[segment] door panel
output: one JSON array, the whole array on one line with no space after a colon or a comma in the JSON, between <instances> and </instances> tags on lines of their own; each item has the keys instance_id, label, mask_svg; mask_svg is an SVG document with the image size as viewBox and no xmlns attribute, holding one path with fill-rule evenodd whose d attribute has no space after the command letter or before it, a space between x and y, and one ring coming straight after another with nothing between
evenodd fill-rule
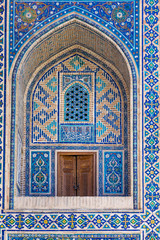
<instances>
[{"instance_id":1,"label":"door panel","mask_svg":"<svg viewBox=\"0 0 160 240\"><path fill-rule=\"evenodd\" d=\"M93 156L89 155L80 155L82 156L77 156L77 183L79 186L79 188L77 190L77 195L80 196L94 196L93 176Z\"/></svg>"},{"instance_id":2,"label":"door panel","mask_svg":"<svg viewBox=\"0 0 160 240\"><path fill-rule=\"evenodd\" d=\"M58 196L76 196L76 192L73 186L75 186L76 182L76 157L71 155L61 155L58 162Z\"/></svg>"},{"instance_id":3,"label":"door panel","mask_svg":"<svg viewBox=\"0 0 160 240\"><path fill-rule=\"evenodd\" d=\"M58 181L57 188L58 196L95 196L95 161L94 156L93 154L79 155L59 154L58 157Z\"/></svg>"}]
</instances>

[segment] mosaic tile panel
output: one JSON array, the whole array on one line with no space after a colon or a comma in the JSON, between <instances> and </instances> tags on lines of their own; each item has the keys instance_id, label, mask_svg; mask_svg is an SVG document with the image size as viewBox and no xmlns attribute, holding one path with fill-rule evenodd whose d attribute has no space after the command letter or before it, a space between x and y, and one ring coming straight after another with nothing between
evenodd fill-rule
<instances>
[{"instance_id":1,"label":"mosaic tile panel","mask_svg":"<svg viewBox=\"0 0 160 240\"><path fill-rule=\"evenodd\" d=\"M118 88L116 84L113 80L111 76L104 71L101 70L97 72L96 79L96 123L97 121L96 130L96 141L100 143L100 142L105 143L113 143L118 144L122 143L122 125L121 100L121 96Z\"/></svg>"},{"instance_id":2,"label":"mosaic tile panel","mask_svg":"<svg viewBox=\"0 0 160 240\"><path fill-rule=\"evenodd\" d=\"M16 2L16 8L10 8L11 16L15 16L15 23L10 26L11 36L10 40L11 44L10 63L12 63L13 59L13 55L17 52L21 45L21 44L25 43L27 39L44 26L58 18L64 16L64 17L69 13L76 12L88 17L90 22L95 21L99 23L106 28L107 28L125 43L130 50L136 57L136 61L139 62L138 48L139 42L135 40L139 36L138 31L134 31L138 29L139 20L137 16L138 16L139 5L139 1L124 1L120 2L112 1L106 2L102 1L98 2L86 1L75 3L77 2L68 2L58 1L58 3L49 1L44 1L40 4L31 1L25 2ZM103 2L103 4L100 3Z\"/></svg>"},{"instance_id":3,"label":"mosaic tile panel","mask_svg":"<svg viewBox=\"0 0 160 240\"><path fill-rule=\"evenodd\" d=\"M63 231L67 230L70 231L85 230L92 231L93 234L95 230L108 232L106 231L111 231L109 230L116 231L114 230L123 231L136 231L141 229L145 230L146 226L149 230L149 225L151 221L149 211L141 215L134 213L110 213L112 212L104 213L97 213L93 212L89 213L76 213L70 212L68 213L57 213L47 214L43 213L39 214L21 214L21 213L9 215L1 215L1 219L0 221L2 230L4 228L12 230L23 230L23 229L27 230L31 229L32 230L48 230L52 231L57 230Z\"/></svg>"},{"instance_id":4,"label":"mosaic tile panel","mask_svg":"<svg viewBox=\"0 0 160 240\"><path fill-rule=\"evenodd\" d=\"M51 182L50 184L51 178L51 173L50 175L51 169L51 160L50 151L31 151L30 160L30 194L35 194L39 195L44 194L50 194Z\"/></svg>"},{"instance_id":5,"label":"mosaic tile panel","mask_svg":"<svg viewBox=\"0 0 160 240\"><path fill-rule=\"evenodd\" d=\"M121 107L122 109L122 101L118 86L109 74L94 63L77 54L72 57L67 58L46 73L44 77L39 81L35 88L32 101L33 123L32 136L33 138L32 143L52 143L60 141L64 142L68 142L68 139L63 139L65 134L68 132L67 128L69 123L94 123L96 130L96 139L95 136L95 132L91 131L93 135L89 138L85 139L88 143L90 138L92 142L110 144L123 144L122 135L122 127L123 117ZM66 123L66 128L62 127L59 128L59 124L63 124ZM128 125L126 116L124 125ZM60 89L59 91L57 85L59 81L60 85ZM82 142L77 134L78 139L77 142ZM96 93L94 90L94 85L96 85ZM96 76L96 80L93 76L93 72ZM86 127L87 132L86 133L88 136L88 128ZM59 141L57 136L59 130ZM95 112L97 116L93 116ZM75 136L71 139L76 139ZM84 135L84 127L83 129L83 135ZM80 137L82 140L84 136ZM79 128L76 127L74 130Z\"/></svg>"},{"instance_id":6,"label":"mosaic tile panel","mask_svg":"<svg viewBox=\"0 0 160 240\"><path fill-rule=\"evenodd\" d=\"M66 125L60 125L60 142L64 142L75 143L75 142L82 143L93 143L94 141L94 126L92 125L68 125L64 124Z\"/></svg>"},{"instance_id":7,"label":"mosaic tile panel","mask_svg":"<svg viewBox=\"0 0 160 240\"><path fill-rule=\"evenodd\" d=\"M52 70L49 74L45 74L38 83L35 88L33 93L32 102L32 143L49 142L53 142L57 141L57 106L58 88L57 84L58 84L56 71Z\"/></svg>"},{"instance_id":8,"label":"mosaic tile panel","mask_svg":"<svg viewBox=\"0 0 160 240\"><path fill-rule=\"evenodd\" d=\"M121 151L113 151L115 152L104 151L104 160L103 158L104 164L103 162L104 167L103 171L104 185L104 194L123 194L123 173L123 152Z\"/></svg>"},{"instance_id":9,"label":"mosaic tile panel","mask_svg":"<svg viewBox=\"0 0 160 240\"><path fill-rule=\"evenodd\" d=\"M35 235L33 234L8 234L8 240L46 240L91 240L95 239L100 240L121 240L140 240L140 234L102 234L80 234L42 234L39 233Z\"/></svg>"},{"instance_id":10,"label":"mosaic tile panel","mask_svg":"<svg viewBox=\"0 0 160 240\"><path fill-rule=\"evenodd\" d=\"M29 3L25 2L20 3L16 3L15 29L15 44L29 31L37 24L50 17L54 14L56 14L62 10L66 10L70 7L71 8L76 5L81 8L85 8L93 14L98 14L98 11L100 17L110 24L112 18L114 28L122 32L127 39L133 43L134 36L133 32L134 20L133 10L134 6L133 7L133 2L122 3L118 4L115 1L114 5L111 0L109 3L102 4L104 5L98 4L98 5L92 2L89 5L86 1L85 3L74 4L71 2L67 3L62 2L54 3L45 1L40 4L37 4L30 1Z\"/></svg>"},{"instance_id":11,"label":"mosaic tile panel","mask_svg":"<svg viewBox=\"0 0 160 240\"><path fill-rule=\"evenodd\" d=\"M158 83L159 81L159 67L158 69L159 53L158 55L159 48L158 46L159 42L158 38L159 34L159 26L158 19L159 5L158 1L154 0L153 1L147 0L146 5L144 9L144 17L145 21L144 28L144 82L145 94L144 111L145 115L144 120L145 145L144 143L145 162L145 166L144 170L145 174L144 202L144 206L149 216L145 225L146 233L145 239L159 239L160 228L159 227L159 219L160 213L158 209L160 205L159 201L160 197L159 190L159 141L159 87Z\"/></svg>"},{"instance_id":12,"label":"mosaic tile panel","mask_svg":"<svg viewBox=\"0 0 160 240\"><path fill-rule=\"evenodd\" d=\"M75 75L63 75L63 86L62 90L64 90L67 86L76 81L84 83L91 91L92 87L92 84L91 75L86 74L80 75L82 74L78 75L79 74Z\"/></svg>"}]
</instances>

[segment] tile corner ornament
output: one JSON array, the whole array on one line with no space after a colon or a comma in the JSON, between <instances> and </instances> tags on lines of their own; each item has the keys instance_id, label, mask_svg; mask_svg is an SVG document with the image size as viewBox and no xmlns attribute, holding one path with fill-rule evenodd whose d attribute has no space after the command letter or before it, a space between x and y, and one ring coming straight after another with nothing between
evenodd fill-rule
<instances>
[{"instance_id":1,"label":"tile corner ornament","mask_svg":"<svg viewBox=\"0 0 160 240\"><path fill-rule=\"evenodd\" d=\"M1 211L0 218L1 238L10 240L57 239L83 239L130 240L158 240L160 233L160 223L159 164L159 138L159 119L158 115L159 101L159 78L158 62L159 26L158 22L159 4L158 0L148 0L142 1L130 0L114 1L116 0L95 2L87 1L72 2L62 1L23 1L19 0L15 1L0 0L0 175L0 205ZM142 210L119 212L80 212L62 212L56 213L52 212L48 213L44 212L10 212L4 211L5 188L5 151L4 144L5 140L6 88L6 79L9 74L7 66L11 66L16 55L20 48L31 37L35 36L37 32L50 22L52 29L57 19L71 17L73 12L75 17L94 23L96 28L98 23L102 30L107 29L117 37L124 43L132 54L138 67L139 65L139 33L138 29L142 26L142 31L141 31L143 43L140 64L143 64L143 90L144 102L143 106L144 110L143 132L144 136L143 163L143 192L142 190L143 203ZM33 177L31 190L36 192L36 189L50 191L51 185L47 185L47 179L46 175L50 173L49 167L45 172L42 168L47 161L47 155L41 153L37 154L33 149L31 162L35 167L35 175L42 171L43 174L37 179L42 179L44 186ZM46 131L50 132L54 141L58 140L58 134L54 120L57 113L51 111L53 121ZM53 85L47 86L54 99L55 96L57 79L51 78ZM8 13L10 18L9 25L9 39L6 30ZM92 130L92 124L90 124L88 130L88 135ZM70 128L72 124L69 123L63 132ZM90 83L84 88L90 90ZM139 14L142 16L142 21L139 20ZM56 108L57 100L55 99L55 110ZM120 161L116 155L116 162ZM107 157L105 154L106 162L107 167ZM8 51L5 47L9 45ZM68 88L65 84L63 88ZM143 12L139 13L141 8ZM91 76L87 76L89 80ZM82 129L78 131L86 131ZM7 61L9 58L9 65Z\"/></svg>"}]
</instances>

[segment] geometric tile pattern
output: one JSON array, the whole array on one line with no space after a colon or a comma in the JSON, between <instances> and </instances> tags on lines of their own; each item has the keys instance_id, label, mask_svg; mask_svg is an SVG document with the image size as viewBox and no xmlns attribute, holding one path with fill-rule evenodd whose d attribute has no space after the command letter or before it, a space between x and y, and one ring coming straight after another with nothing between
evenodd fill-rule
<instances>
[{"instance_id":1,"label":"geometric tile pattern","mask_svg":"<svg viewBox=\"0 0 160 240\"><path fill-rule=\"evenodd\" d=\"M144 56L144 72L145 100L144 105L145 116L144 120L145 142L144 148L145 156L145 177L144 200L144 207L148 213L148 217L144 226L146 230L146 239L150 240L153 239L159 239L160 227L159 222L160 218L159 205L160 207L159 199L160 201L159 186L159 174L160 170L159 165L159 115L158 117L159 111L159 88L158 79L159 75L158 68L158 62L159 58L158 53L159 45L158 36L159 38L158 15L159 10L158 5L158 1L154 0L147 0L145 10L144 12L145 16L144 16L146 24L144 26L144 32L145 36L144 43L145 43L144 48L145 55Z\"/></svg>"},{"instance_id":2,"label":"geometric tile pattern","mask_svg":"<svg viewBox=\"0 0 160 240\"><path fill-rule=\"evenodd\" d=\"M122 122L121 115L121 96L118 87L109 75L101 70L97 72L96 81L96 111L97 119L96 117L97 124L96 133L96 140L97 142L110 143L114 144L112 143L118 144L122 143L121 126L121 120Z\"/></svg>"},{"instance_id":3,"label":"geometric tile pattern","mask_svg":"<svg viewBox=\"0 0 160 240\"><path fill-rule=\"evenodd\" d=\"M77 54L75 57L71 59L70 64L74 69L74 70L78 71L85 63L82 59L83 58L80 58Z\"/></svg>"},{"instance_id":4,"label":"geometric tile pattern","mask_svg":"<svg viewBox=\"0 0 160 240\"><path fill-rule=\"evenodd\" d=\"M89 230L93 231L97 229L98 230L104 230L106 231L111 229L116 230L114 229L121 230L137 230L142 224L146 224L146 221L151 221L150 220L149 216L145 222L144 218L132 213L130 214L122 213L118 214L112 213L114 214L108 213L99 214L91 213L88 214L84 213L74 213L60 213L46 214L44 213L32 215L30 214L12 214L5 216L5 214L1 216L0 224L2 229L6 227L7 229L18 230L24 229L47 230L71 230L69 231L78 230Z\"/></svg>"},{"instance_id":5,"label":"geometric tile pattern","mask_svg":"<svg viewBox=\"0 0 160 240\"><path fill-rule=\"evenodd\" d=\"M49 76L43 76L36 86L32 97L32 141L33 143L48 142L53 142L57 141L57 89L58 91L56 72L51 72L53 73Z\"/></svg>"},{"instance_id":6,"label":"geometric tile pattern","mask_svg":"<svg viewBox=\"0 0 160 240\"><path fill-rule=\"evenodd\" d=\"M63 66L60 62L55 69L50 70L43 76L35 87L32 98L33 98L32 103L32 143L54 143L60 141L68 143L68 123L73 123L75 127L74 131L80 130L76 124L84 123L94 123L96 120L95 128L96 126L96 139L95 136L95 132L91 131L93 135L87 138L85 142L91 140L91 143L96 142L96 143L115 144L122 144L122 115L121 110L122 106L120 93L117 85L111 76L105 71L98 67L92 62L77 54L76 54L63 61ZM69 135L71 137L69 142L76 143L76 135L79 143L83 142L83 137L79 138L78 136L80 132L75 132L74 136ZM60 116L60 124L67 124L63 126L59 132L59 141L58 139L58 132L59 126L57 121ZM91 78L92 72L96 73L96 78ZM82 129L86 129L85 137L88 135L88 127ZM96 84L96 98L92 97L95 95L94 86ZM59 70L61 73L61 78L57 77ZM60 92L58 89L58 81L60 81ZM93 114L96 110L96 116L94 121ZM126 120L127 125L127 117Z\"/></svg>"},{"instance_id":7,"label":"geometric tile pattern","mask_svg":"<svg viewBox=\"0 0 160 240\"><path fill-rule=\"evenodd\" d=\"M50 185L50 177L51 179L50 172L50 160L51 162L50 156L50 152L48 151L33 151L32 149L31 154L30 161L31 161L30 165L30 169L31 173L30 174L30 194L38 195L49 194L51 186Z\"/></svg>"},{"instance_id":8,"label":"geometric tile pattern","mask_svg":"<svg viewBox=\"0 0 160 240\"><path fill-rule=\"evenodd\" d=\"M104 171L103 175L104 181L104 194L122 194L123 192L123 152L121 151L113 151L115 152L104 151Z\"/></svg>"},{"instance_id":9,"label":"geometric tile pattern","mask_svg":"<svg viewBox=\"0 0 160 240\"><path fill-rule=\"evenodd\" d=\"M64 98L64 103L65 101L64 108L64 121L67 122L75 122L80 121L85 122L89 121L89 94L87 89L82 85L78 83L74 83L76 84L73 84L66 90Z\"/></svg>"}]
</instances>

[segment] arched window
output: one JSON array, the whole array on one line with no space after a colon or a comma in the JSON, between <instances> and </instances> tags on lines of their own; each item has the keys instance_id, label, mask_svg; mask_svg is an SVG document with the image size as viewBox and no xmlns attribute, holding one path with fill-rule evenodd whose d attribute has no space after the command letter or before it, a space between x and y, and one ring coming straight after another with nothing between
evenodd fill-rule
<instances>
[{"instance_id":1,"label":"arched window","mask_svg":"<svg viewBox=\"0 0 160 240\"><path fill-rule=\"evenodd\" d=\"M85 122L89 121L89 94L86 88L78 83L72 85L66 90L64 98L65 105L64 103L64 121L68 122L72 122L85 121Z\"/></svg>"}]
</instances>

